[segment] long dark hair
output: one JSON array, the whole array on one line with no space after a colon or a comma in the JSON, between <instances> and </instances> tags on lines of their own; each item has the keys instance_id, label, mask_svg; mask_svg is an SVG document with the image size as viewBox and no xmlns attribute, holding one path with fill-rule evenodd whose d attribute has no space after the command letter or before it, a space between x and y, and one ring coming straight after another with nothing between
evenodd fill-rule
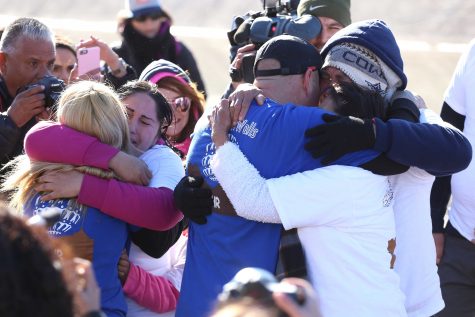
<instances>
[{"instance_id":1,"label":"long dark hair","mask_svg":"<svg viewBox=\"0 0 475 317\"><path fill-rule=\"evenodd\" d=\"M22 219L11 214L7 208L0 204L0 253L2 257L0 265L0 316L6 316L27 317L31 316L44 317L73 317L73 299L67 288L61 269L61 262L57 254L52 240L43 228L28 226Z\"/></svg>"}]
</instances>

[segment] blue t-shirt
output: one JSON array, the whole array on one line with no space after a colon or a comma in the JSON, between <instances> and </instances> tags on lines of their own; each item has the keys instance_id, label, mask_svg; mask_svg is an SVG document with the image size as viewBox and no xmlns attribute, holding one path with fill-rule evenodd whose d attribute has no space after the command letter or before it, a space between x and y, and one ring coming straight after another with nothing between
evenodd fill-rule
<instances>
[{"instance_id":1,"label":"blue t-shirt","mask_svg":"<svg viewBox=\"0 0 475 317\"><path fill-rule=\"evenodd\" d=\"M240 217L223 214L223 210L233 210L232 206L212 173L209 162L215 151L209 126L203 124L197 127L188 153L187 170L188 175L203 175L206 183L213 191L214 205L213 214L208 217L206 226L190 222L187 257L176 317L201 317L208 316L218 295L222 290L223 285L232 279L239 270L245 267L259 267L271 272L275 271L279 247L281 225L254 222ZM288 105L283 106L268 100L264 106L251 105L245 120L230 131L230 140L239 145L241 150L265 179L275 178L321 167L320 160L315 159L304 149L305 139L305 130L323 122L321 116L327 112L319 108ZM339 165L358 166L376 157L379 153L372 151L362 151L345 155L334 163Z\"/></svg>"},{"instance_id":2,"label":"blue t-shirt","mask_svg":"<svg viewBox=\"0 0 475 317\"><path fill-rule=\"evenodd\" d=\"M25 214L30 217L49 207L58 207L61 211L60 219L49 229L49 234L67 242L72 248L75 256L87 259L92 262L97 282L101 290L101 308L108 317L125 317L127 312L127 306L118 275L117 265L122 251L127 246L129 229L127 223L107 215L95 208L82 205L73 199L67 199L53 200L44 202L39 199L41 195L37 194L30 199L25 208Z\"/></svg>"}]
</instances>

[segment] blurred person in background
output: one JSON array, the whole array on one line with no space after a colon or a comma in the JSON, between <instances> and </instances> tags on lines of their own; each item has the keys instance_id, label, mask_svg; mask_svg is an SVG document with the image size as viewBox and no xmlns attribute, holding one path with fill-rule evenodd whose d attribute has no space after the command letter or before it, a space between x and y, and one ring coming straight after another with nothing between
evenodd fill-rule
<instances>
[{"instance_id":1,"label":"blurred person in background","mask_svg":"<svg viewBox=\"0 0 475 317\"><path fill-rule=\"evenodd\" d=\"M199 118L201 117L204 111L205 103L204 95L197 89L197 85L193 83L190 77L177 65L169 61L162 59L151 63L144 69L139 79L148 81L156 85L161 94L166 98L172 107L173 113L173 118L171 123L166 130L167 139L170 143L178 152L181 158L185 161L191 141L191 135Z\"/></svg>"},{"instance_id":2,"label":"blurred person in background","mask_svg":"<svg viewBox=\"0 0 475 317\"><path fill-rule=\"evenodd\" d=\"M53 75L62 80L67 84L69 84L71 73L76 65L77 64L76 49L72 41L66 37L60 35L56 35L55 37L56 55L52 72Z\"/></svg>"},{"instance_id":3,"label":"blurred person in background","mask_svg":"<svg viewBox=\"0 0 475 317\"><path fill-rule=\"evenodd\" d=\"M297 11L298 15L301 16L305 14L309 14L314 16L320 20L322 27L320 34L309 42L316 47L320 51L329 39L337 32L350 24L351 24L351 0L301 0L298 6Z\"/></svg>"},{"instance_id":4,"label":"blurred person in background","mask_svg":"<svg viewBox=\"0 0 475 317\"><path fill-rule=\"evenodd\" d=\"M438 273L441 281L442 295L445 302L445 308L435 316L446 317L457 316L464 317L475 316L475 196L473 190L475 182L475 163L473 159L467 169L451 176L437 178L433 185L431 195L432 229L437 252ZM441 117L464 132L471 144L475 144L474 111L475 93L473 89L475 82L475 40L472 40L460 58L444 97L444 101L441 112ZM444 227L444 218L452 194L451 207L448 211L448 222Z\"/></svg>"},{"instance_id":5,"label":"blurred person in background","mask_svg":"<svg viewBox=\"0 0 475 317\"><path fill-rule=\"evenodd\" d=\"M0 203L0 251L3 257L0 267L0 315L7 317L28 317L32 316L43 317L99 317L104 316L100 310L100 291L95 280L90 262L76 258L69 258L68 246L50 238L45 229L39 225L29 225L20 217L13 215L13 211L9 209Z\"/></svg>"},{"instance_id":6,"label":"blurred person in background","mask_svg":"<svg viewBox=\"0 0 475 317\"><path fill-rule=\"evenodd\" d=\"M193 82L196 82L198 90L205 93L205 87L196 62L190 50L181 42L176 39L170 32L172 21L171 17L162 7L159 0L125 0L125 9L119 12L119 16L118 31L122 38L121 44L113 49L116 53L135 69L138 75L154 60L165 59L177 64L183 69L188 72Z\"/></svg>"}]
</instances>

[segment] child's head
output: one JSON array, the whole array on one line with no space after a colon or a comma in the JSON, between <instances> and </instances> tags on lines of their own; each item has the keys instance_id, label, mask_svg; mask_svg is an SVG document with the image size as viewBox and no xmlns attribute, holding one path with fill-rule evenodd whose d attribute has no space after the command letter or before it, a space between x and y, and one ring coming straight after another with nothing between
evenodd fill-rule
<instances>
[{"instance_id":1,"label":"child's head","mask_svg":"<svg viewBox=\"0 0 475 317\"><path fill-rule=\"evenodd\" d=\"M79 131L89 134L97 138L102 142L113 146L127 152L130 144L128 124L125 109L117 94L109 87L103 84L91 81L80 81L69 86L63 93L58 103L57 118L60 123Z\"/></svg>"},{"instance_id":2,"label":"child's head","mask_svg":"<svg viewBox=\"0 0 475 317\"><path fill-rule=\"evenodd\" d=\"M376 92L361 88L354 84L343 82L342 83L330 85L326 90L321 93L319 106L326 110L331 111L343 116L351 116L366 119L370 119L376 117L385 120L385 102L382 96Z\"/></svg>"}]
</instances>

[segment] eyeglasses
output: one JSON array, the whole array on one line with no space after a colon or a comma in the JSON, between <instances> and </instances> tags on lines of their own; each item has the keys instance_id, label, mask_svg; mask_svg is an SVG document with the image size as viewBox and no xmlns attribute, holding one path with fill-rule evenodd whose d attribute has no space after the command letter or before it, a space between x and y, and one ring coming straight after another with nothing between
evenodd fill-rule
<instances>
[{"instance_id":1,"label":"eyeglasses","mask_svg":"<svg viewBox=\"0 0 475 317\"><path fill-rule=\"evenodd\" d=\"M132 19L138 22L144 22L148 19L150 19L154 21L159 19L162 16L161 13L157 12L156 13L144 14L138 15Z\"/></svg>"},{"instance_id":2,"label":"eyeglasses","mask_svg":"<svg viewBox=\"0 0 475 317\"><path fill-rule=\"evenodd\" d=\"M191 99L188 97L178 97L173 100L169 100L169 103L177 110L183 112L187 112L191 105Z\"/></svg>"}]
</instances>

